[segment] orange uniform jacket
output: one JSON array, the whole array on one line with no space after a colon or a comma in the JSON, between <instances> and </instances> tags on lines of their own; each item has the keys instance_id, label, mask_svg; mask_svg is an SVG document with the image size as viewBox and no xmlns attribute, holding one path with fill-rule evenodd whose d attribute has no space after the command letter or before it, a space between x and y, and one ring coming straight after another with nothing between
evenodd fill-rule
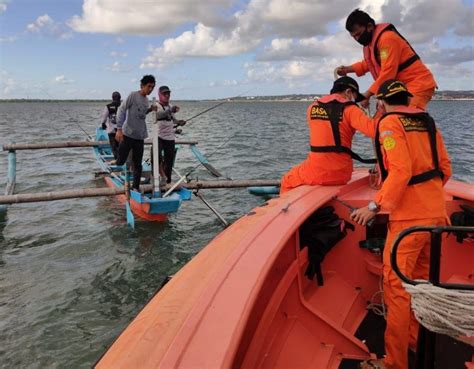
<instances>
[{"instance_id":1,"label":"orange uniform jacket","mask_svg":"<svg viewBox=\"0 0 474 369\"><path fill-rule=\"evenodd\" d=\"M306 160L297 166L293 167L283 178L281 188L282 193L290 189L304 184L311 185L338 185L347 183L351 178L353 170L353 165L351 156L345 153L328 153L310 152ZM342 117L342 121L339 126L341 141L341 145L351 149L353 136L357 130L370 137L375 137L375 121L366 116L362 110L356 105L350 105L345 107ZM325 103L336 100L342 103L349 101L336 94L332 94L323 97L309 106L307 110L307 121L310 132L310 146L323 146L334 145L334 138L329 119L318 119L314 118L316 109L318 109L318 101Z\"/></svg>"},{"instance_id":2,"label":"orange uniform jacket","mask_svg":"<svg viewBox=\"0 0 474 369\"><path fill-rule=\"evenodd\" d=\"M446 212L443 186L452 174L450 161L440 133L437 131L436 138L439 161L439 168L444 174L443 180L438 177L418 184L407 185L412 176L434 168L428 133L408 128L402 123L404 116L396 114L383 117L379 124L379 140L383 157L384 166L388 171L388 176L384 182L381 189L375 197L375 202L380 205L382 209L390 211L390 220L407 220L442 217L446 217ZM416 109L404 108L396 111L401 113L405 112L412 113L423 111Z\"/></svg>"},{"instance_id":3,"label":"orange uniform jacket","mask_svg":"<svg viewBox=\"0 0 474 369\"><path fill-rule=\"evenodd\" d=\"M376 94L381 84L388 79L396 79L404 82L410 92L414 94L431 89L436 88L436 83L431 72L421 60L416 61L405 69L398 73L398 68L401 63L404 62L414 55L414 53L409 44L394 31L388 30L380 35L377 44L377 49L381 67L374 83L370 86L369 90L372 94ZM365 74L370 70L366 59L353 64L352 67L358 77ZM373 51L375 46L371 44L368 46L371 59L374 59ZM380 33L380 27L384 27L384 25L377 25L373 37L376 37L377 29Z\"/></svg>"}]
</instances>

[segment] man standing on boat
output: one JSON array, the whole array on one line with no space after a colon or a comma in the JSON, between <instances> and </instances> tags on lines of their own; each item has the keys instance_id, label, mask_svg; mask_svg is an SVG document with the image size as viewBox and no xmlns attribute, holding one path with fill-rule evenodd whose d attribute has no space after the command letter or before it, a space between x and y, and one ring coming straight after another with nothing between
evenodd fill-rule
<instances>
[{"instance_id":1,"label":"man standing on boat","mask_svg":"<svg viewBox=\"0 0 474 369\"><path fill-rule=\"evenodd\" d=\"M174 114L181 109L175 105L170 105L170 99L171 91L168 86L160 86L158 92L159 103L157 107L156 119L159 124L158 131L158 140L159 154L160 172L166 179L166 183L171 183L172 170L175 156L175 127L185 125L187 121L176 119Z\"/></svg>"},{"instance_id":2,"label":"man standing on boat","mask_svg":"<svg viewBox=\"0 0 474 369\"><path fill-rule=\"evenodd\" d=\"M119 92L115 91L112 95L112 103L107 104L102 113L101 118L101 128L107 131L113 155L115 160L118 158L118 143L115 138L117 130L117 114L119 107L121 103L121 96Z\"/></svg>"},{"instance_id":3,"label":"man standing on boat","mask_svg":"<svg viewBox=\"0 0 474 369\"><path fill-rule=\"evenodd\" d=\"M358 77L370 72L375 81L364 94L365 100L360 104L366 108L369 103L369 99L378 89L383 82L389 79L395 79L403 81L413 96L410 102L411 107L425 109L432 97L437 86L432 74L409 43L396 29L392 24L386 23L375 24L374 20L366 13L356 8L348 17L346 21L346 29L355 40L363 46L364 60L360 61L349 66L340 66L336 70L340 76L355 72Z\"/></svg>"},{"instance_id":4,"label":"man standing on boat","mask_svg":"<svg viewBox=\"0 0 474 369\"><path fill-rule=\"evenodd\" d=\"M374 200L367 206L354 211L351 215L352 219L363 226L381 209L390 213L389 217L388 232L383 256L384 300L388 307L385 341L386 356L384 360L374 360L364 363L360 368L375 368L408 369L408 347L416 347L418 324L410 310L410 297L403 287L390 265L390 253L393 242L401 231L412 226L439 226L446 225L447 219L445 200L444 185L451 175L450 161L440 133L436 128L434 120L423 110L409 107L409 99L412 95L401 81L389 80L381 85L376 96L381 101L386 113L379 121L376 133L376 149L382 177L384 181ZM411 279L427 279L429 270L430 235L426 233L414 233L404 238L400 244L397 259L401 272Z\"/></svg>"},{"instance_id":5,"label":"man standing on boat","mask_svg":"<svg viewBox=\"0 0 474 369\"><path fill-rule=\"evenodd\" d=\"M146 115L152 111L156 111L156 106L150 106L149 101L147 96L152 92L155 86L155 79L153 75L146 75L141 79L140 90L132 92L120 107L117 119L117 128L116 139L120 144L118 151L117 165L124 165L131 150L132 151L133 173L133 188L138 191L140 182L142 169L142 161L144 149L144 141L148 136L146 121Z\"/></svg>"},{"instance_id":6,"label":"man standing on boat","mask_svg":"<svg viewBox=\"0 0 474 369\"><path fill-rule=\"evenodd\" d=\"M357 130L369 137L375 137L375 121L371 119L355 104L365 98L359 93L359 87L356 81L347 75L336 80L331 90L331 94L323 97L312 103L307 110L307 122L309 127L311 151L305 161L294 167L282 177L280 190L281 194L293 188L303 185L341 185L346 183L351 179L353 168L352 158L371 164L376 160L365 160L361 158L351 150L353 136Z\"/></svg>"}]
</instances>

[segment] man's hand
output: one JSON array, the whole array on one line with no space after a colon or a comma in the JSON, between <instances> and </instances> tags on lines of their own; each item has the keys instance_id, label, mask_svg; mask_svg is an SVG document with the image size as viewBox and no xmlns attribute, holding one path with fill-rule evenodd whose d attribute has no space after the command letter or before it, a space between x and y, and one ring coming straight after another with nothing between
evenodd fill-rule
<instances>
[{"instance_id":1,"label":"man's hand","mask_svg":"<svg viewBox=\"0 0 474 369\"><path fill-rule=\"evenodd\" d=\"M368 108L370 104L370 100L368 99L366 99L359 102L359 103L362 108L366 109Z\"/></svg>"},{"instance_id":2,"label":"man's hand","mask_svg":"<svg viewBox=\"0 0 474 369\"><path fill-rule=\"evenodd\" d=\"M347 75L348 72L347 67L342 65L343 66L340 66L336 68L336 72L339 76L343 76Z\"/></svg>"},{"instance_id":3,"label":"man's hand","mask_svg":"<svg viewBox=\"0 0 474 369\"><path fill-rule=\"evenodd\" d=\"M186 123L186 121L184 120L177 120L176 123L178 126L184 126Z\"/></svg>"},{"instance_id":4,"label":"man's hand","mask_svg":"<svg viewBox=\"0 0 474 369\"><path fill-rule=\"evenodd\" d=\"M118 142L122 142L123 140L123 133L121 129L117 129L117 131L115 135L115 140Z\"/></svg>"},{"instance_id":5,"label":"man's hand","mask_svg":"<svg viewBox=\"0 0 474 369\"><path fill-rule=\"evenodd\" d=\"M179 112L180 108L177 106L174 105L170 107L170 111L173 113L175 113Z\"/></svg>"},{"instance_id":6,"label":"man's hand","mask_svg":"<svg viewBox=\"0 0 474 369\"><path fill-rule=\"evenodd\" d=\"M354 210L350 215L351 219L357 223L363 226L367 225L368 220L369 221L376 216L376 212L371 210L369 210L368 206Z\"/></svg>"}]
</instances>

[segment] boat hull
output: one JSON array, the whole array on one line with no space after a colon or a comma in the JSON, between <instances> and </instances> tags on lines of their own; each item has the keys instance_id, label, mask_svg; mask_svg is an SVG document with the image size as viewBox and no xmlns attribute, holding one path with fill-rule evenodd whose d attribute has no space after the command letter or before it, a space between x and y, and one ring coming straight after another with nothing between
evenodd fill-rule
<instances>
[{"instance_id":1,"label":"boat hull","mask_svg":"<svg viewBox=\"0 0 474 369\"><path fill-rule=\"evenodd\" d=\"M151 221L166 221L169 214L174 213L178 211L183 201L191 200L192 195L191 191L182 188L172 192L168 197L161 197L161 193L154 197L152 194L143 194L137 191L130 190L129 202L132 213L144 220ZM110 162L113 158L110 145L104 145L93 148L94 153L101 168L107 174L104 178L108 187L116 188L124 186L124 180L118 174L121 168L110 164ZM96 141L108 141L108 137L104 129L96 128ZM127 200L126 195L118 195L117 198L123 205ZM143 171L150 171L149 163L143 162ZM116 175L112 175L115 171Z\"/></svg>"},{"instance_id":2,"label":"boat hull","mask_svg":"<svg viewBox=\"0 0 474 369\"><path fill-rule=\"evenodd\" d=\"M366 171L357 170L350 183L344 186L302 186L251 211L220 234L174 276L171 280L144 308L97 364L96 368L307 368L338 368L344 360L364 360L374 356L368 346L355 334L367 314L367 302L379 293L382 270L381 256L359 247L359 242L367 237L367 229L359 226L330 251L322 264L324 284L319 286L304 275L308 264L308 248L300 245L299 227L317 209L329 203L340 217L348 219L348 210L332 200L335 195L356 207L366 204L376 193L370 188ZM472 279L474 250L470 247L456 244L452 236L443 245L443 261L442 278L446 280L454 278ZM461 203L474 204L474 187L450 182L446 199L449 213L458 211ZM455 197L449 192L449 188L457 189Z\"/></svg>"}]
</instances>

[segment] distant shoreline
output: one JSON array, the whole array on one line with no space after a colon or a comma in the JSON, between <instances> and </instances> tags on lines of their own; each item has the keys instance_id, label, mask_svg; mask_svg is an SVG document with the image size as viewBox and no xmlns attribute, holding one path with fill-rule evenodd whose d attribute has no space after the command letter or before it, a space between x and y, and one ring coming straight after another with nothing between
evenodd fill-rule
<instances>
[{"instance_id":1,"label":"distant shoreline","mask_svg":"<svg viewBox=\"0 0 474 369\"><path fill-rule=\"evenodd\" d=\"M177 102L220 102L224 101L233 102L244 102L248 103L259 102L310 102L323 96L324 94L306 94L304 95L292 95L270 96L253 96L233 98L192 100L185 99L181 100L173 100ZM474 91L454 91L452 92L440 91L433 97L432 101L474 101ZM17 102L26 103L65 102L76 102L107 103L111 101L108 99L47 99L0 99L0 103Z\"/></svg>"}]
</instances>

